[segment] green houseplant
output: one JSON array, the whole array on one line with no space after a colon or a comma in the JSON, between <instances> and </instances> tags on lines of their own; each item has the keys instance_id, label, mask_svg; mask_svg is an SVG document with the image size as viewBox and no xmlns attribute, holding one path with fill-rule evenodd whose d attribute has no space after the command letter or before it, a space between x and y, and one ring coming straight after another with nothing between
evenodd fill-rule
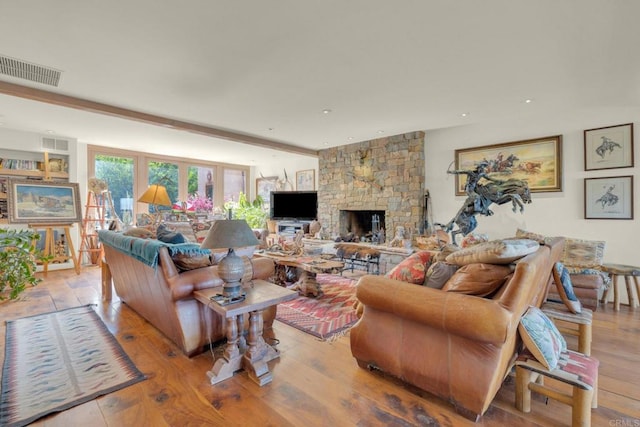
<instances>
[{"instance_id":1,"label":"green houseplant","mask_svg":"<svg viewBox=\"0 0 640 427\"><path fill-rule=\"evenodd\" d=\"M42 279L36 278L35 274L38 260L46 260L42 254L36 247L34 242L41 237L38 232L30 230L22 230L4 229L0 228L0 300L4 300L8 298L14 300L25 290L27 285L35 286Z\"/></svg>"},{"instance_id":2,"label":"green houseplant","mask_svg":"<svg viewBox=\"0 0 640 427\"><path fill-rule=\"evenodd\" d=\"M249 202L246 195L242 192L240 192L238 202L228 202L224 205L227 211L231 210L233 219L244 219L251 229L260 229L265 228L268 214L264 207L264 203L262 197L258 195L253 202Z\"/></svg>"}]
</instances>

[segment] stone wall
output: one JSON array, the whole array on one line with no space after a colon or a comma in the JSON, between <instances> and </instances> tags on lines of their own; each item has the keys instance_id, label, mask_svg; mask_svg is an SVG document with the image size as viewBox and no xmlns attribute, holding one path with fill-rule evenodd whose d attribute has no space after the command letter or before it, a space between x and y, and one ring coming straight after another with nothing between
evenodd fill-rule
<instances>
[{"instance_id":1,"label":"stone wall","mask_svg":"<svg viewBox=\"0 0 640 427\"><path fill-rule=\"evenodd\" d=\"M320 151L319 162L318 201L318 219L332 235L339 231L339 210L385 210L385 219L386 241L389 242L393 237L395 227L400 225L411 228L417 232L423 220L425 186L424 181L424 132L420 131L336 147Z\"/></svg>"}]
</instances>

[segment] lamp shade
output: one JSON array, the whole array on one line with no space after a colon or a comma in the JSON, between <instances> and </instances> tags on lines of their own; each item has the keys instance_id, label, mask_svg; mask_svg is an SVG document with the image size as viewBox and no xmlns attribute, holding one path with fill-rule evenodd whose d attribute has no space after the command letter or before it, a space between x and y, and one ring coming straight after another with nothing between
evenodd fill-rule
<instances>
[{"instance_id":1,"label":"lamp shade","mask_svg":"<svg viewBox=\"0 0 640 427\"><path fill-rule=\"evenodd\" d=\"M257 246L259 243L255 235L245 220L218 220L214 222L200 248L209 249L221 249L236 248L250 246Z\"/></svg>"},{"instance_id":2,"label":"lamp shade","mask_svg":"<svg viewBox=\"0 0 640 427\"><path fill-rule=\"evenodd\" d=\"M173 206L169 197L165 186L158 184L151 184L148 188L137 201L140 202L154 205L167 206Z\"/></svg>"}]
</instances>

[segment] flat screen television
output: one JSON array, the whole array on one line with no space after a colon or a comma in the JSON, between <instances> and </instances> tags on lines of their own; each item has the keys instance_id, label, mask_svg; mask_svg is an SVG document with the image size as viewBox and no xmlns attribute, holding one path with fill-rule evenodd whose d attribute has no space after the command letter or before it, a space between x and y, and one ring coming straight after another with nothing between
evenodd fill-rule
<instances>
[{"instance_id":1,"label":"flat screen television","mask_svg":"<svg viewBox=\"0 0 640 427\"><path fill-rule=\"evenodd\" d=\"M272 191L270 197L270 218L274 220L313 220L317 218L317 191Z\"/></svg>"}]
</instances>

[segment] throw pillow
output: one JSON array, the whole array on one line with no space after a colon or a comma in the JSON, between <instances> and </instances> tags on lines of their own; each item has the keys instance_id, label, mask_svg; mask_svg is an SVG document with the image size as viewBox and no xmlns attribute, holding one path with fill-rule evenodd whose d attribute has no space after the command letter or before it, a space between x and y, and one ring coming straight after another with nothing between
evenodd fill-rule
<instances>
[{"instance_id":1,"label":"throw pillow","mask_svg":"<svg viewBox=\"0 0 640 427\"><path fill-rule=\"evenodd\" d=\"M175 244L186 243L185 237L180 233L176 233L175 231L171 231L165 224L159 224L156 230L156 238L160 241L166 243Z\"/></svg>"},{"instance_id":2,"label":"throw pillow","mask_svg":"<svg viewBox=\"0 0 640 427\"><path fill-rule=\"evenodd\" d=\"M393 268L387 275L389 278L415 284L423 284L431 257L431 253L427 251L420 251L411 255Z\"/></svg>"},{"instance_id":3,"label":"throw pillow","mask_svg":"<svg viewBox=\"0 0 640 427\"><path fill-rule=\"evenodd\" d=\"M460 266L475 263L508 264L527 255L536 251L540 246L538 242L527 239L503 239L479 244L454 252L446 257L446 261Z\"/></svg>"},{"instance_id":4,"label":"throw pillow","mask_svg":"<svg viewBox=\"0 0 640 427\"><path fill-rule=\"evenodd\" d=\"M587 268L596 268L602 265L604 256L605 245L606 241L596 241L577 239L567 238L565 241L564 251L561 259L563 263L568 266Z\"/></svg>"},{"instance_id":5,"label":"throw pillow","mask_svg":"<svg viewBox=\"0 0 640 427\"><path fill-rule=\"evenodd\" d=\"M181 271L186 271L206 267L211 265L211 260L209 255L192 255L181 253L177 253L171 257L177 268Z\"/></svg>"},{"instance_id":6,"label":"throw pillow","mask_svg":"<svg viewBox=\"0 0 640 427\"><path fill-rule=\"evenodd\" d=\"M528 239L536 241L540 244L545 244L547 237L541 234L531 232L518 228L516 232L516 238Z\"/></svg>"},{"instance_id":7,"label":"throw pillow","mask_svg":"<svg viewBox=\"0 0 640 427\"><path fill-rule=\"evenodd\" d=\"M132 237L136 237L145 239L152 238L153 236L153 232L145 228L141 227L133 227L123 232L123 236L124 235Z\"/></svg>"},{"instance_id":8,"label":"throw pillow","mask_svg":"<svg viewBox=\"0 0 640 427\"><path fill-rule=\"evenodd\" d=\"M536 307L530 306L523 316L520 321L518 328L520 334L526 347L541 364L550 370L555 369L558 363L559 357L561 353L567 350L566 342L554 324L541 310Z\"/></svg>"},{"instance_id":9,"label":"throw pillow","mask_svg":"<svg viewBox=\"0 0 640 427\"><path fill-rule=\"evenodd\" d=\"M469 233L463 238L460 244L461 248L465 248L481 243L488 242L489 238L487 234Z\"/></svg>"},{"instance_id":10,"label":"throw pillow","mask_svg":"<svg viewBox=\"0 0 640 427\"><path fill-rule=\"evenodd\" d=\"M445 284L453 275L459 267L455 264L450 264L444 261L437 261L429 267L425 276L424 286L431 288L437 289L441 289Z\"/></svg>"},{"instance_id":11,"label":"throw pillow","mask_svg":"<svg viewBox=\"0 0 640 427\"><path fill-rule=\"evenodd\" d=\"M581 313L582 306L574 292L569 272L561 262L556 262L553 271L553 275L560 298L562 301L572 313Z\"/></svg>"},{"instance_id":12,"label":"throw pillow","mask_svg":"<svg viewBox=\"0 0 640 427\"><path fill-rule=\"evenodd\" d=\"M442 289L444 291L461 293L483 297L490 295L504 284L507 277L512 271L510 267L505 265L498 265L482 263L474 263L460 267L446 283Z\"/></svg>"}]
</instances>

